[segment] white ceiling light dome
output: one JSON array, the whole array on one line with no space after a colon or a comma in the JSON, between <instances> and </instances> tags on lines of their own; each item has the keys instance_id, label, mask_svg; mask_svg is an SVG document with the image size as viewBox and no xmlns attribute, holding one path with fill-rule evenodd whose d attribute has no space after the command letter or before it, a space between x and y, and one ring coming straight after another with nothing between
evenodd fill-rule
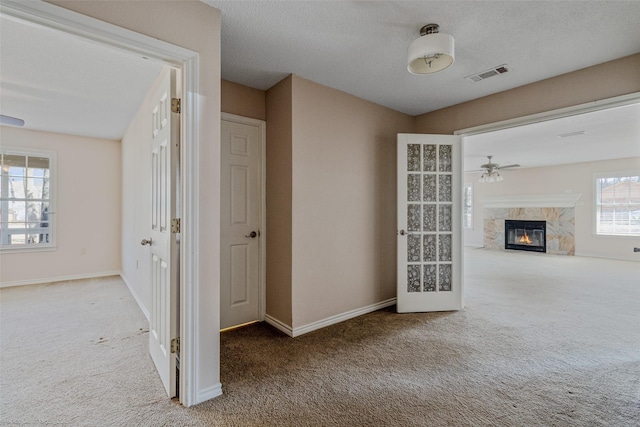
<instances>
[{"instance_id":1,"label":"white ceiling light dome","mask_svg":"<svg viewBox=\"0 0 640 427\"><path fill-rule=\"evenodd\" d=\"M454 38L450 35L439 32L439 25L435 24L427 24L420 29L421 37L413 41L408 48L408 71L414 74L429 74L441 71L451 66L455 62L454 45Z\"/></svg>"}]
</instances>

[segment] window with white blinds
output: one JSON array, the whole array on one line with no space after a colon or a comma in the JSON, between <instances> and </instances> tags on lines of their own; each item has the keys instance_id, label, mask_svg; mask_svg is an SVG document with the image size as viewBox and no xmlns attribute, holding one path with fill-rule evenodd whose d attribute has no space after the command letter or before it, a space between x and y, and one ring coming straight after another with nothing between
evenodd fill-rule
<instances>
[{"instance_id":1,"label":"window with white blinds","mask_svg":"<svg viewBox=\"0 0 640 427\"><path fill-rule=\"evenodd\" d=\"M613 175L596 175L595 183L596 195L595 234L606 235L640 236L640 174Z\"/></svg>"},{"instance_id":2,"label":"window with white blinds","mask_svg":"<svg viewBox=\"0 0 640 427\"><path fill-rule=\"evenodd\" d=\"M3 148L0 152L1 173L0 178L0 249L26 249L48 247L54 247L53 222L53 187L52 183L54 163L54 154L50 152L24 152L11 150Z\"/></svg>"}]
</instances>

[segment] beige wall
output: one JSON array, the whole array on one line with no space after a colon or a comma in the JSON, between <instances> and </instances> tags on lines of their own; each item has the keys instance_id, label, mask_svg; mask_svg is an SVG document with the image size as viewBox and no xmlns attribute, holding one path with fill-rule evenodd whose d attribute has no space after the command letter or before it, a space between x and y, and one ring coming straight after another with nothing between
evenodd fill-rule
<instances>
[{"instance_id":1,"label":"beige wall","mask_svg":"<svg viewBox=\"0 0 640 427\"><path fill-rule=\"evenodd\" d=\"M413 123L412 117L301 78L294 76L293 101L294 120L293 163L293 326L298 327L395 297L396 267L395 239L396 219L396 133L411 131Z\"/></svg>"},{"instance_id":2,"label":"beige wall","mask_svg":"<svg viewBox=\"0 0 640 427\"><path fill-rule=\"evenodd\" d=\"M266 243L266 314L290 327L292 323L292 128L293 115L292 108L292 77L291 75L267 91L266 96L267 139L266 160L266 222L267 226Z\"/></svg>"},{"instance_id":3,"label":"beige wall","mask_svg":"<svg viewBox=\"0 0 640 427\"><path fill-rule=\"evenodd\" d=\"M207 214L199 216L199 233L201 237L196 250L199 262L196 292L198 302L196 336L198 354L193 355L197 365L192 367L198 374L198 382L189 386L196 388L193 404L209 399L219 391L219 314L220 212L219 208L220 192L220 98L221 94L220 53L220 38L221 20L220 11L196 0L176 1L112 1L90 0L82 1L48 0L48 2L193 51L199 53L199 88L198 97L200 112L198 135L200 139L198 158L199 164L198 177L200 190L196 196L199 202L200 211Z\"/></svg>"},{"instance_id":4,"label":"beige wall","mask_svg":"<svg viewBox=\"0 0 640 427\"><path fill-rule=\"evenodd\" d=\"M623 159L580 163L561 166L512 170L504 173L505 180L495 183L478 183L479 174L466 174L464 182L473 183L474 191L474 230L465 230L465 245L474 246L482 246L483 216L483 200L486 196L505 195L534 195L571 193L582 194L575 209L575 255L631 260L639 260L638 254L633 252L633 247L640 247L640 237L599 236L594 235L594 174L601 173L631 171L640 172L640 158Z\"/></svg>"},{"instance_id":5,"label":"beige wall","mask_svg":"<svg viewBox=\"0 0 640 427\"><path fill-rule=\"evenodd\" d=\"M410 132L414 123L412 117L293 75L292 210L292 261L293 327L297 328L343 313L394 298L396 294L396 146L397 132Z\"/></svg>"},{"instance_id":6,"label":"beige wall","mask_svg":"<svg viewBox=\"0 0 640 427\"><path fill-rule=\"evenodd\" d=\"M261 90L252 88L225 80L221 80L221 111L227 113L235 114L241 116L262 120L266 120L266 92Z\"/></svg>"},{"instance_id":7,"label":"beige wall","mask_svg":"<svg viewBox=\"0 0 640 427\"><path fill-rule=\"evenodd\" d=\"M548 111L636 92L640 92L640 53L534 83L467 102L421 115L416 117L414 133L450 134L457 130Z\"/></svg>"},{"instance_id":8,"label":"beige wall","mask_svg":"<svg viewBox=\"0 0 640 427\"><path fill-rule=\"evenodd\" d=\"M4 285L20 284L24 283L108 274L120 274L120 205L121 196L120 157L121 153L119 141L92 138L26 130L12 127L0 126L0 138L3 146L48 150L56 153L57 163L54 172L57 176L56 198L56 250L21 253L2 253L0 263L0 282Z\"/></svg>"},{"instance_id":9,"label":"beige wall","mask_svg":"<svg viewBox=\"0 0 640 427\"><path fill-rule=\"evenodd\" d=\"M411 132L413 125L412 117L293 75L286 78L266 92L267 151L266 179L267 195L267 285L267 315L292 328L299 328L324 319L381 302L395 297L396 249L396 135L400 132Z\"/></svg>"}]
</instances>

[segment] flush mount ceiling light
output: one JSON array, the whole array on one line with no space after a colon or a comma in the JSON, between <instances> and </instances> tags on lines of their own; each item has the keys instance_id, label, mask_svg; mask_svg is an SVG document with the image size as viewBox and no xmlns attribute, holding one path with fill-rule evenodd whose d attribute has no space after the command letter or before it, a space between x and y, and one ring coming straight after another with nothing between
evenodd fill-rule
<instances>
[{"instance_id":1,"label":"flush mount ceiling light","mask_svg":"<svg viewBox=\"0 0 640 427\"><path fill-rule=\"evenodd\" d=\"M452 36L444 33L439 33L439 25L435 24L427 24L421 28L420 33L421 37L413 41L410 45L408 51L408 71L414 74L429 74L441 71L452 65L455 59L454 52L454 40Z\"/></svg>"}]
</instances>

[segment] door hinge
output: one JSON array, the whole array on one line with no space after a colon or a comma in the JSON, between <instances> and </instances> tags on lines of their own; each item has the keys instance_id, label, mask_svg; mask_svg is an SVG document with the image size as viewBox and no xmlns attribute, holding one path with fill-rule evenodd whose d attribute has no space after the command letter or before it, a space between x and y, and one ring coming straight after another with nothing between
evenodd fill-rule
<instances>
[{"instance_id":1,"label":"door hinge","mask_svg":"<svg viewBox=\"0 0 640 427\"><path fill-rule=\"evenodd\" d=\"M171 101L171 111L174 113L181 113L181 99L177 98L172 98Z\"/></svg>"},{"instance_id":2,"label":"door hinge","mask_svg":"<svg viewBox=\"0 0 640 427\"><path fill-rule=\"evenodd\" d=\"M171 233L180 233L181 231L181 222L180 218L175 218L171 220Z\"/></svg>"},{"instance_id":3,"label":"door hinge","mask_svg":"<svg viewBox=\"0 0 640 427\"><path fill-rule=\"evenodd\" d=\"M171 340L171 353L179 353L180 351L180 337L178 337Z\"/></svg>"}]
</instances>

